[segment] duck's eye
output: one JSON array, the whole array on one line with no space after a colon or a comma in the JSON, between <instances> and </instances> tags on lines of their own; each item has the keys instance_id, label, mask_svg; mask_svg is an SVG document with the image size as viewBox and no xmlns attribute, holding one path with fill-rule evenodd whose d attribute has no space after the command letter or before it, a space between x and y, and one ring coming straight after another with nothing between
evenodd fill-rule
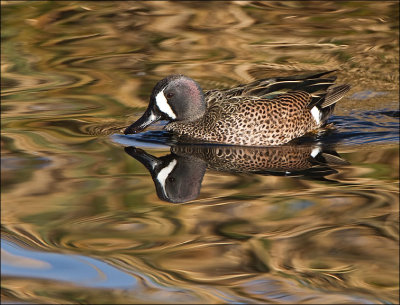
<instances>
[{"instance_id":1,"label":"duck's eye","mask_svg":"<svg viewBox=\"0 0 400 305\"><path fill-rule=\"evenodd\" d=\"M175 95L171 92L169 92L166 94L166 98L169 99L173 97Z\"/></svg>"}]
</instances>

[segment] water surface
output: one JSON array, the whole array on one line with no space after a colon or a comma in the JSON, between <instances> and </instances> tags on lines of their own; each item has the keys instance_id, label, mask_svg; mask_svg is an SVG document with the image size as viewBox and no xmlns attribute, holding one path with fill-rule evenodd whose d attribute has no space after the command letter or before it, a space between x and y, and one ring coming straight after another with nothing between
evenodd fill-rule
<instances>
[{"instance_id":1,"label":"water surface","mask_svg":"<svg viewBox=\"0 0 400 305\"><path fill-rule=\"evenodd\" d=\"M2 303L305 303L399 303L399 290L399 184L398 3L394 1L251 2L167 2L161 1L129 2L3 1L2 6L2 118L1 157L2 193ZM226 88L266 77L294 75L338 68L338 83L349 83L353 88L338 105L330 121L336 128L326 133L303 139L296 145L261 150L201 145L183 145L162 130L163 122L138 135L123 135L121 131L145 111L152 87L160 79L171 73L183 73L197 80L205 89ZM161 188L145 159L161 165L176 161L181 171ZM243 156L270 156L263 166L244 166L249 159ZM178 193L174 185L188 183L187 193Z\"/></svg>"}]
</instances>

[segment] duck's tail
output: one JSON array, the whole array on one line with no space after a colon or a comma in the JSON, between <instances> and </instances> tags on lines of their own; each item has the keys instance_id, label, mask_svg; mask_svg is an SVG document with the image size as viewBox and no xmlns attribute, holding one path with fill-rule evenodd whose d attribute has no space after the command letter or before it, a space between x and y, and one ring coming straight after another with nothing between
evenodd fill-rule
<instances>
[{"instance_id":1,"label":"duck's tail","mask_svg":"<svg viewBox=\"0 0 400 305\"><path fill-rule=\"evenodd\" d=\"M326 121L333 111L336 103L345 96L345 95L350 89L350 85L346 84L338 85L339 86L330 87L323 93L312 93L312 100L308 107L316 121L322 124Z\"/></svg>"},{"instance_id":2,"label":"duck's tail","mask_svg":"<svg viewBox=\"0 0 400 305\"><path fill-rule=\"evenodd\" d=\"M226 90L228 95L235 96L241 95L254 96L262 98L272 98L288 92L299 91L304 91L309 93L312 97L310 104L308 106L319 125L323 124L334 110L335 104L337 102L349 91L350 86L346 84L342 85L334 86L337 77L334 75L331 76L327 75L338 70L331 70L312 74L307 74L294 76L263 79L258 80L246 85L241 85L233 89Z\"/></svg>"}]
</instances>

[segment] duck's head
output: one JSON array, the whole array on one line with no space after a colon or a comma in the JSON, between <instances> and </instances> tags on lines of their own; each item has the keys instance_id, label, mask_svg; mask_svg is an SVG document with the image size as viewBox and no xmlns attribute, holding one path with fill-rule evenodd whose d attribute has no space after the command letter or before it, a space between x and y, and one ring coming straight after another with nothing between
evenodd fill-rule
<instances>
[{"instance_id":1,"label":"duck's head","mask_svg":"<svg viewBox=\"0 0 400 305\"><path fill-rule=\"evenodd\" d=\"M170 75L157 83L152 92L148 108L138 120L125 129L124 134L131 134L140 132L153 123L159 120L178 121L192 121L204 115L206 108L203 91L197 82L190 78L183 75Z\"/></svg>"}]
</instances>

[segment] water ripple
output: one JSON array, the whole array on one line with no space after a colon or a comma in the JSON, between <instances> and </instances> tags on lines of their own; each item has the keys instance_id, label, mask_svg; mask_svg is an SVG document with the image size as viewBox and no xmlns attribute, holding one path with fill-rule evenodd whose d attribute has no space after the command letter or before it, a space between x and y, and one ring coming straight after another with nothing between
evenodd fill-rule
<instances>
[{"instance_id":1,"label":"water ripple","mask_svg":"<svg viewBox=\"0 0 400 305\"><path fill-rule=\"evenodd\" d=\"M398 40L398 3L394 1L368 2L325 1L319 2L298 1L166 2L160 1L80 2L30 2L2 1L1 105L2 117L2 296L5 303L76 303L101 304L158 303L398 303L399 180ZM338 105L331 120L336 129L300 140L306 144L336 144L337 152L348 162L326 173L326 180L306 179L297 175L262 175L239 172L221 172L218 165L206 170L198 198L186 204L172 204L159 199L154 188L154 182L144 166L125 153L124 146L145 147L155 158L163 158L177 142L174 137L162 130L165 121L141 134L125 136L121 131L144 111L155 83L168 74L183 73L197 80L205 89L226 88L261 78L292 75L338 68L338 83L349 83L353 88Z\"/></svg>"}]
</instances>

